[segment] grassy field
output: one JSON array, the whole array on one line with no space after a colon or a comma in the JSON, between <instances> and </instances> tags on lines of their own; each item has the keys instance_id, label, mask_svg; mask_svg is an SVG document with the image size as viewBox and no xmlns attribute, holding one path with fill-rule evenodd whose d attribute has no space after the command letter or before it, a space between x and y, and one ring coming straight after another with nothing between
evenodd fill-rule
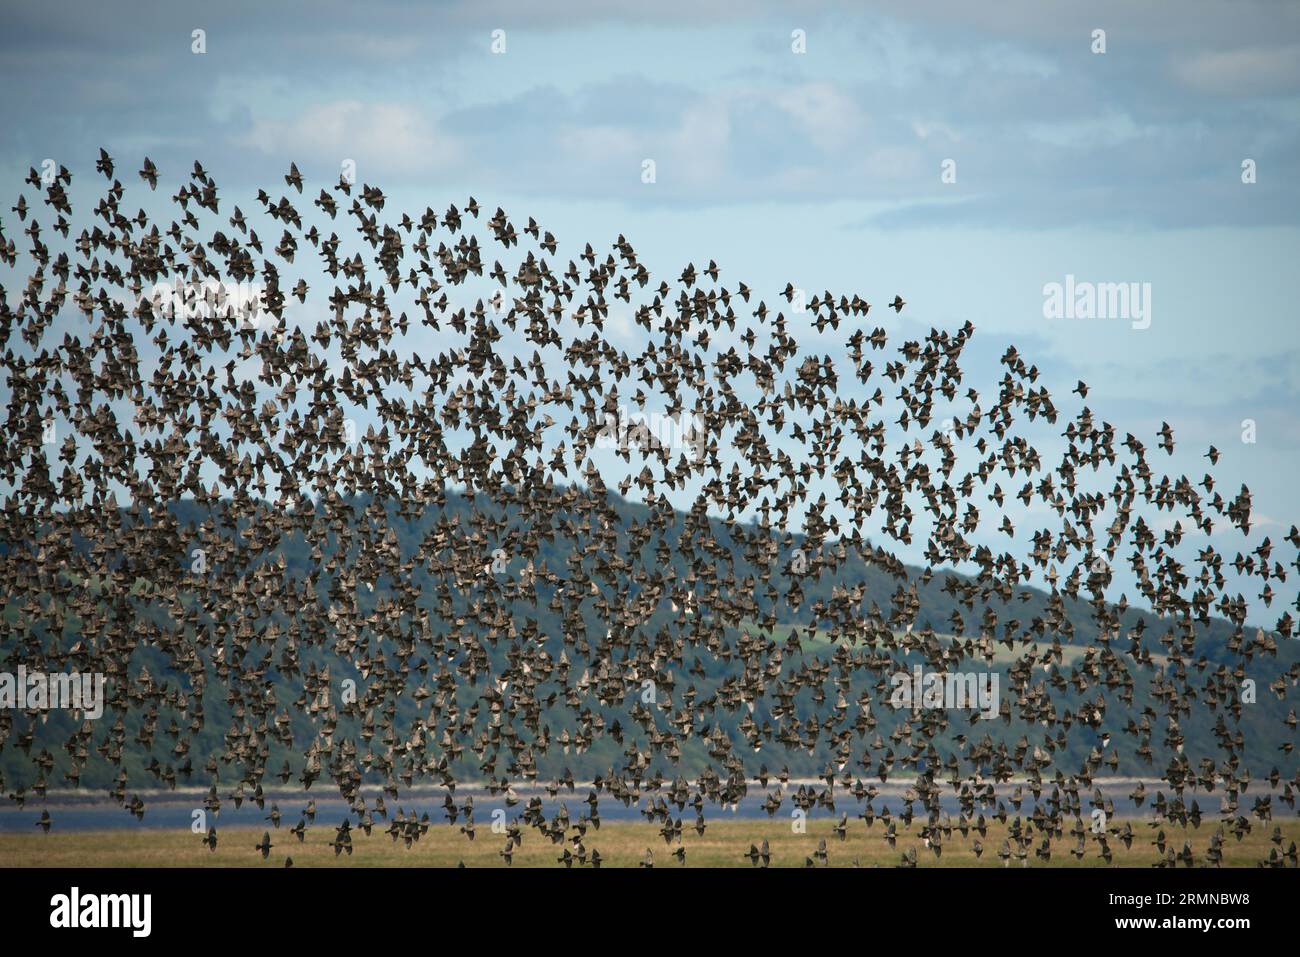
<instances>
[{"instance_id":1,"label":"grassy field","mask_svg":"<svg viewBox=\"0 0 1300 957\"><path fill-rule=\"evenodd\" d=\"M485 823L471 842L456 827L437 823L409 850L377 828L369 838L358 829L353 831L353 853L336 858L331 845L335 828L318 823L307 831L303 844L284 828L271 831L273 848L265 861L254 848L263 832L245 828L221 830L215 852L200 844L200 836L186 831L124 830L60 834L0 835L0 867L282 867L288 855L296 866L352 866L503 867L504 835L493 834ZM809 819L806 834L793 834L787 820L710 821L702 837L684 820L685 867L751 867L747 854L750 844L769 840L773 867L802 867L825 837L829 866L896 866L903 851L915 847L918 867L1002 867L997 853L1007 835L1006 828L993 820L986 836L951 834L938 858L920 842L916 824L906 832L899 824L896 848L889 847L879 820L870 829L862 819L850 820L845 842L834 836L830 819ZM599 849L603 866L637 867L650 848L656 868L681 867L653 823L610 822L585 834L586 849ZM1087 854L1079 861L1069 851L1077 842L1068 835L1053 842L1051 861L1044 862L1033 854L1043 838L1035 833L1024 865L1012 858L1009 867L1106 867L1093 840L1086 842ZM1269 855L1274 824L1259 823L1241 840L1225 834L1224 866L1254 866ZM1113 867L1150 867L1161 856L1152 842L1160 829L1134 819L1131 850L1112 836ZM556 867L565 845L555 845L529 828L514 853L513 867ZM1204 822L1200 829L1162 828L1175 853L1190 839L1199 867L1215 826ZM1300 820L1281 822L1284 849L1294 840L1300 841ZM977 859L972 848L976 839L983 843L983 856Z\"/></svg>"}]
</instances>

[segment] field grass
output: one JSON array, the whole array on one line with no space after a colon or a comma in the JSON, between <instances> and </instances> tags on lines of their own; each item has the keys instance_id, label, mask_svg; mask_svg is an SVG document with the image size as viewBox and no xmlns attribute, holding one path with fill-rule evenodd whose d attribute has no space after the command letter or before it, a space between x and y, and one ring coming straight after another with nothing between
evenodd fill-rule
<instances>
[{"instance_id":1,"label":"field grass","mask_svg":"<svg viewBox=\"0 0 1300 957\"><path fill-rule=\"evenodd\" d=\"M284 828L271 831L273 848L265 861L253 847L261 840L261 829L218 829L219 845L214 852L200 844L200 836L187 831L127 830L70 833L0 834L0 867L283 867L287 854L295 866L426 867L505 867L499 852L506 840L481 822L475 840L468 840L455 825L436 824L408 850L376 827L371 837L354 828L352 854L336 858L331 845L335 828L320 823L308 829L303 844ZM953 831L939 858L920 841L917 822L907 831L898 823L896 848L889 847L878 819L871 828L862 819L850 820L845 842L833 835L831 819L809 819L804 835L793 833L788 820L709 820L704 836L697 835L684 818L685 867L751 867L747 854L750 844L769 840L773 867L802 867L825 837L829 866L896 866L905 850L915 847L918 867L1003 867L997 853L1007 835L1006 827L992 820L985 837ZM598 849L606 867L637 867L650 848L656 868L679 868L656 823L611 822L585 834L586 850ZM1258 822L1240 841L1226 833L1223 866L1251 868L1268 856L1275 824ZM1081 861L1069 852L1077 842L1068 835L1053 841L1051 860L1044 863L1033 854L1043 837L1034 833L1025 863L1012 859L1009 867L1106 867L1092 839ZM1162 856L1152 843L1159 829L1134 819L1131 850L1112 836L1113 867L1150 867ZM522 846L515 849L513 867L557 867L563 847L526 828ZM1162 828L1175 853L1190 839L1199 867L1216 825L1206 822L1198 829ZM1300 837L1300 820L1281 821L1284 849ZM983 843L983 857L977 859L972 848L977 838Z\"/></svg>"}]
</instances>

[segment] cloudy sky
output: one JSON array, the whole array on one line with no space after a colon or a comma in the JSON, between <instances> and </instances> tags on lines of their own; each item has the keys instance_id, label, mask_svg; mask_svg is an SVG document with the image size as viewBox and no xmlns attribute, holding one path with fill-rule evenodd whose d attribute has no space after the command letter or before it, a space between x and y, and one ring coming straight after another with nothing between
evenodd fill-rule
<instances>
[{"instance_id":1,"label":"cloudy sky","mask_svg":"<svg viewBox=\"0 0 1300 957\"><path fill-rule=\"evenodd\" d=\"M1162 420L1174 425L1179 446L1169 468L1199 477L1209 444L1223 452L1217 472L1227 489L1250 484L1260 534L1279 539L1300 515L1300 347L1295 287L1300 239L1300 4L1255 0L1158 4L964 0L789 4L676 2L436 3L51 3L7 7L0 36L1 176L16 190L28 168L49 157L89 179L99 146L132 165L146 154L177 183L198 158L229 194L249 193L296 162L313 187L337 181L342 162L355 162L359 180L382 184L397 208L444 207L471 194L520 218L532 215L560 238L563 254L625 234L657 278L715 258L728 281L745 280L771 299L787 283L885 302L900 292L909 306L877 321L905 337L975 323L974 377L991 386L1002 350L1013 341L1060 401L1083 378L1094 413L1153 445ZM1149 314L1141 321L1045 317L1044 285L1079 281L1150 284Z\"/></svg>"}]
</instances>

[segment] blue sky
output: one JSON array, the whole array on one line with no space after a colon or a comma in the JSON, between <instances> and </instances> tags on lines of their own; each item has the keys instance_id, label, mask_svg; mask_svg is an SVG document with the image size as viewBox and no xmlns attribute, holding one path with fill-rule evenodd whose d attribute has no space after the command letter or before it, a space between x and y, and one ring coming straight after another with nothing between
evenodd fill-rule
<instances>
[{"instance_id":1,"label":"blue sky","mask_svg":"<svg viewBox=\"0 0 1300 957\"><path fill-rule=\"evenodd\" d=\"M900 2L874 3L439 3L40 3L6 8L0 33L1 174L14 192L29 167L51 157L88 182L100 145L132 169L146 153L176 183L198 158L230 195L247 195L297 162L313 194L351 158L362 181L382 184L394 209L442 208L471 194L521 220L531 214L561 239L561 256L626 235L656 277L674 278L687 262L718 261L725 281L745 280L771 301L786 283L885 302L900 292L909 304L900 317L873 309L871 321L904 338L975 323L971 378L990 392L1005 345L1014 341L1062 406L1078 378L1088 382L1093 412L1153 445L1162 420L1174 425L1179 447L1168 468L1199 478L1209 444L1223 451L1216 474L1227 491L1246 481L1254 493L1258 534L1278 541L1297 517L1296 475L1300 473L1300 350L1294 283L1300 244L1300 5L1270 2L1147 4ZM1043 286L1070 275L1085 281L1151 283L1151 324L1044 318ZM205 30L206 54L191 52L194 29ZM1242 161L1254 160L1256 183L1242 183ZM655 160L656 182L642 183L643 160ZM807 53L792 52L792 31L803 31ZM1255 422L1255 442L1241 441L1245 419ZM504 31L505 53L492 52L494 30ZM1105 30L1105 53L1094 53L1094 30ZM940 178L946 160L955 162L955 183Z\"/></svg>"}]
</instances>

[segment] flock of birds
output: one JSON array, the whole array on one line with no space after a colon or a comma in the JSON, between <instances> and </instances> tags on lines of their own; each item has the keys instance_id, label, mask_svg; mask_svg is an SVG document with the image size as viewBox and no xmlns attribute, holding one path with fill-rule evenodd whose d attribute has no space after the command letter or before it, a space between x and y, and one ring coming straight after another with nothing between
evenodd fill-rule
<instances>
[{"instance_id":1,"label":"flock of birds","mask_svg":"<svg viewBox=\"0 0 1300 957\"><path fill-rule=\"evenodd\" d=\"M145 812L122 758L146 753L153 784L211 783L205 807L265 799L264 779L335 786L353 810L328 843L350 856L353 830L380 827L410 848L432 821L384 806L418 781L446 789L445 818L474 838L474 802L455 800L455 767L473 756L481 780L512 809L499 854L507 865L529 829L555 844L560 865L601 866L593 840L602 798L641 807L677 861L686 861L680 813L692 808L702 835L706 805L735 806L757 783L767 808L830 809L848 794L907 866L961 834L984 837L993 818L1011 829L996 855L1002 862L1050 859L1054 840L1079 858L1133 843L1132 825L1090 828L1088 807L1114 809L1100 788L1124 741L1149 764L1155 748L1169 754L1153 815L1162 864L1218 863L1224 843L1272 820L1274 796L1293 809L1299 781L1271 772L1270 793L1247 795L1252 772L1241 763L1241 681L1295 635L1290 609L1267 631L1247 628L1248 598L1228 593L1226 569L1259 583L1262 604L1299 564L1300 529L1231 558L1208 541L1217 530L1251 531L1251 492L1161 472L1155 456L1174 451L1168 424L1151 446L1082 408L1066 421L1061 459L1047 462L1030 441L1035 422L1059 435L1063 412L1023 355L1008 347L990 396L967 384L959 361L975 329L930 332L891 351L866 299L826 293L771 308L743 283L723 286L716 262L657 284L625 238L561 264L553 234L477 205L389 216L382 190L343 179L311 200L295 165L279 198L259 189L255 215L230 205L198 162L172 198L172 217L130 212L115 161L102 150L96 169L109 183L87 223L73 223L70 171L36 172L0 232L0 260L15 271L21 242L34 271L0 303L7 441L0 446L4 667L106 674L107 718L81 722L63 746L71 786L95 754L119 768L110 794L135 816ZM941 672L993 659L998 642L1017 650L998 717L1031 729L1010 747L973 720L961 734L943 709L912 714L882 740L876 718L900 653ZM615 739L621 759L591 782L580 817L515 792L538 781L538 757ZM675 445L643 434L600 456L607 423L632 406L700 422L699 442ZM41 714L0 711L0 746L28 754L36 777L9 798L45 797L56 759L41 743ZM800 784L752 764L771 745L830 755L820 781ZM404 552L391 525L441 508L455 486L476 505L467 523L440 516L414 552ZM189 747L215 697L230 706L221 752L195 768ZM938 576L958 606L946 641L925 623L918 588ZM1193 790L1222 796L1207 845L1174 847L1162 828L1202 823ZM864 603L864 583L836 580L851 554L894 580L889 608ZM1018 541L1007 504L1020 501L1037 527L1026 555L975 542L989 528ZM1127 599L1106 600L1119 561L1126 561L1153 616L1126 628ZM1216 617L1229 623L1236 668L1198 656L1198 640ZM914 772L902 815L874 807L875 785L900 771ZM306 660L317 649L349 663L363 680L354 700L339 700L337 674ZM1215 714L1214 739L1188 754L1180 724L1197 708ZM804 605L803 581L838 581L782 642L775 634ZM1010 611L1032 582L1051 590L1046 613L1023 622ZM688 741L706 744L710 765L691 782L673 768ZM925 542L926 568L916 576L879 541ZM1079 601L1090 611L1098 637L1067 664ZM161 282L200 290L203 308L177 308L155 292ZM1072 734L1096 741L1082 767L1054 767ZM611 501L635 489L649 519L624 525ZM539 546L560 537L574 546L563 568L539 560ZM293 576L278 548L302 540L312 566ZM181 524L171 506L186 497L206 510L203 522ZM160 680L138 662L141 648L165 655L170 672ZM414 696L421 717L404 727L394 719L398 695ZM527 609L547 606L564 626L544 635ZM1296 865L1278 829L1266 865ZM302 750L298 765L270 766L271 746ZM255 309L224 291L243 282L262 290ZM724 678L704 693L702 657L725 666ZM302 689L292 706L274 695L271 674ZM1178 558L1186 534L1206 536L1191 565ZM845 331L821 356L795 341L795 324L818 345ZM1268 685L1279 698L1300 678L1296 664ZM316 818L313 800L289 833L302 842ZM823 656L802 650L813 627L831 640ZM1146 670L1153 696L1134 707L1135 675ZM739 740L720 731L716 714L741 715ZM295 739L291 706L312 722L310 740ZM758 867L773 859L766 839L742 855ZM138 174L153 192L163 177L147 158ZM552 796L580 789L570 773L546 787ZM1059 711L1054 695L1070 688L1084 704ZM946 788L961 805L955 823L939 802ZM1295 710L1276 737L1289 757ZM279 845L268 832L254 850L265 859ZM360 739L338 733L341 719L358 721ZM382 796L368 807L363 788L382 781ZM804 863L828 862L825 839ZM328 274L329 297L307 295ZM1107 715L1126 718L1115 741Z\"/></svg>"}]
</instances>

